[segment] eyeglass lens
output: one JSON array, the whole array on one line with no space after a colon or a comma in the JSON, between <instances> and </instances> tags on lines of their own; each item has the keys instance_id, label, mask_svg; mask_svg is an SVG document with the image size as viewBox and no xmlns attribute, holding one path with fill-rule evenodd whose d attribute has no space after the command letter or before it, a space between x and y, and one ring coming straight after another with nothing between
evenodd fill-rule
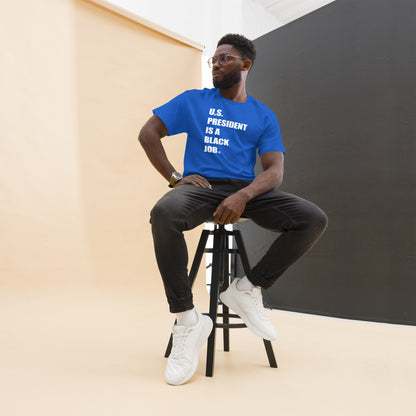
<instances>
[{"instance_id":1,"label":"eyeglass lens","mask_svg":"<svg viewBox=\"0 0 416 416\"><path fill-rule=\"evenodd\" d=\"M208 63L209 66L211 67L217 63L217 62L222 65L226 64L228 60L228 54L220 54L220 55L209 58Z\"/></svg>"}]
</instances>

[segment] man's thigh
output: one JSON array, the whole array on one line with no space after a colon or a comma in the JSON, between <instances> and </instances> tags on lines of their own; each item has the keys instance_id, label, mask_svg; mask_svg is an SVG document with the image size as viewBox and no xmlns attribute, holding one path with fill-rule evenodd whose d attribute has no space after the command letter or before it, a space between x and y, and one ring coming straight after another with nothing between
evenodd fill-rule
<instances>
[{"instance_id":1,"label":"man's thigh","mask_svg":"<svg viewBox=\"0 0 416 416\"><path fill-rule=\"evenodd\" d=\"M309 219L319 208L311 202L295 195L284 192L275 189L255 198L247 204L244 215L248 217L261 227L274 231L281 232L303 224L307 223Z\"/></svg>"},{"instance_id":2,"label":"man's thigh","mask_svg":"<svg viewBox=\"0 0 416 416\"><path fill-rule=\"evenodd\" d=\"M222 200L228 196L228 192L199 187L194 185L186 184L173 189L165 194L156 204L152 211L152 217L157 216L173 219L177 222L182 224L184 230L191 229L212 218L216 208Z\"/></svg>"}]
</instances>

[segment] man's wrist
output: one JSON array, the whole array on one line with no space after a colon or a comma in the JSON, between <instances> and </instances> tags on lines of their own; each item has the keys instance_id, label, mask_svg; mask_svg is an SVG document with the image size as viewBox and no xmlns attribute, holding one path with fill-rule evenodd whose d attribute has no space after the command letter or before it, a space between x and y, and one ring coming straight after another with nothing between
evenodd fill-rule
<instances>
[{"instance_id":1,"label":"man's wrist","mask_svg":"<svg viewBox=\"0 0 416 416\"><path fill-rule=\"evenodd\" d=\"M240 189L237 193L243 198L244 198L245 203L249 202L250 200L254 198L254 197L249 190L250 189L244 188L242 189Z\"/></svg>"},{"instance_id":2,"label":"man's wrist","mask_svg":"<svg viewBox=\"0 0 416 416\"><path fill-rule=\"evenodd\" d=\"M172 172L171 176L169 180L169 187L172 188L183 178L181 173L177 172Z\"/></svg>"}]
</instances>

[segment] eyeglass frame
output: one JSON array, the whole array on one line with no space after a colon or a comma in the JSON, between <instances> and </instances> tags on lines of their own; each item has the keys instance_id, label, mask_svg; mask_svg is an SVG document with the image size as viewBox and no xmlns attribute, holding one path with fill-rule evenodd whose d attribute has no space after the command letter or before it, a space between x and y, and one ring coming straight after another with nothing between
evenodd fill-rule
<instances>
[{"instance_id":1,"label":"eyeglass frame","mask_svg":"<svg viewBox=\"0 0 416 416\"><path fill-rule=\"evenodd\" d=\"M247 59L240 56L232 55L228 53L223 53L218 55L219 57L223 56L223 58L219 59L218 58L214 61L215 56L209 58L207 62L208 66L211 68L215 65L217 61L225 61L220 63L222 65L223 65L228 63L227 58L230 57L237 58L242 60L246 60Z\"/></svg>"}]
</instances>

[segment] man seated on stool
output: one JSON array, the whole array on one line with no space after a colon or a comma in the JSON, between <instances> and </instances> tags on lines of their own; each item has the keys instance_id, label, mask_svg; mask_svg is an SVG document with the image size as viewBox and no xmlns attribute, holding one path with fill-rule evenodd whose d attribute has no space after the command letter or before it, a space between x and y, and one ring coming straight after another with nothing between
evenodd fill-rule
<instances>
[{"instance_id":1,"label":"man seated on stool","mask_svg":"<svg viewBox=\"0 0 416 416\"><path fill-rule=\"evenodd\" d=\"M194 306L187 268L188 256L183 232L192 229L210 219L216 224L233 224L242 216L249 218L261 227L281 233L263 257L247 276L234 280L227 290L220 295L221 301L242 318L248 328L263 339L275 340L276 333L265 313L262 300L261 288L268 289L284 271L314 245L326 228L327 218L324 212L314 204L299 197L278 190L283 178L284 164L284 150L277 118L271 110L246 93L246 80L256 56L254 44L242 35L229 34L221 38L214 55L208 62L212 70L214 89L187 90L160 107L153 110L153 115L140 130L139 140L151 162L167 181L172 189L159 200L151 212L151 221L156 257L171 312L176 315L176 324L173 328L173 347L167 362L165 377L168 384L179 385L187 382L196 371L199 352L211 332L213 324L209 317L201 314ZM161 138L183 132L187 133L183 175L177 172L166 156ZM255 178L254 168L257 151L264 171Z\"/></svg>"}]
</instances>

